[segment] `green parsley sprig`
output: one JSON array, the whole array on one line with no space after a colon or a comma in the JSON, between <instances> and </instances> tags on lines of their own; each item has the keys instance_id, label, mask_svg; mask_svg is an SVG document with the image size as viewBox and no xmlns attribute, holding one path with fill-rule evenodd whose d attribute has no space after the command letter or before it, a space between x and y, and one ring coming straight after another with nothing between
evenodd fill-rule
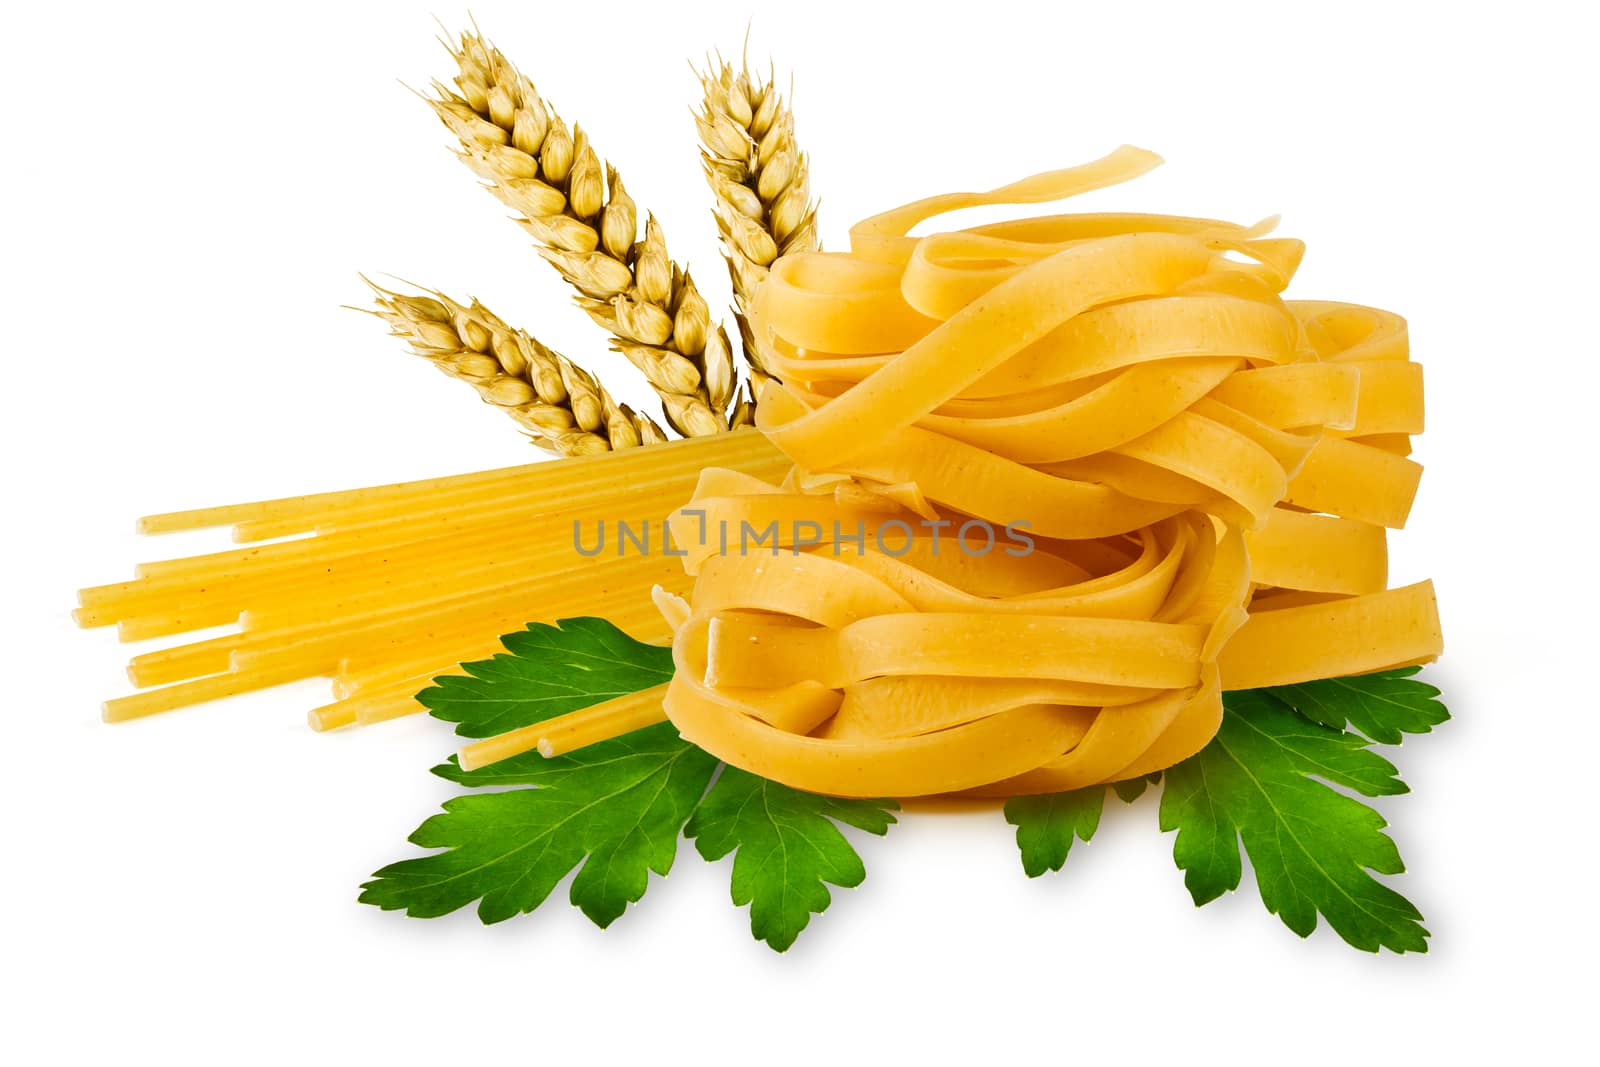
<instances>
[{"instance_id":1,"label":"green parsley sprig","mask_svg":"<svg viewBox=\"0 0 1600 1067\"><path fill-rule=\"evenodd\" d=\"M361 901L421 917L442 915L473 903L487 924L537 909L574 870L568 899L594 922L606 927L645 895L651 873L668 875L683 836L709 861L733 855L731 893L735 906L749 906L752 934L782 952L833 899L828 888L860 885L866 870L843 826L882 836L895 821L891 800L846 800L808 794L725 765L684 741L665 723L552 759L529 753L468 773L452 759L433 772L469 789L420 826L409 840L434 852L388 865L362 887ZM1363 950L1426 951L1428 936L1416 907L1377 877L1404 870L1382 815L1358 799L1406 792L1394 766L1370 747L1428 731L1448 718L1437 692L1411 669L1227 694L1219 734L1202 752L1165 772L1111 786L1129 804L1160 782L1160 828L1176 832L1173 855L1197 906L1238 887L1242 879L1241 840L1265 906L1300 936L1309 936L1321 916L1348 943ZM486 737L659 684L672 677L670 650L637 642L604 619L586 618L529 627L502 639L507 653L465 666L466 675L441 678L418 699L465 737ZM1097 788L1013 799L1004 806L1029 877L1062 870L1074 843L1093 839L1108 790Z\"/></svg>"}]
</instances>

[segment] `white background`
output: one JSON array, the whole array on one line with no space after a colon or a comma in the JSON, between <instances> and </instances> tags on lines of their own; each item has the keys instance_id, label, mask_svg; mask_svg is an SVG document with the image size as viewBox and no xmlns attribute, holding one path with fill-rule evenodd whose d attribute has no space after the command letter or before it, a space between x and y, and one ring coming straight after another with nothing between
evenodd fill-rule
<instances>
[{"instance_id":1,"label":"white background","mask_svg":"<svg viewBox=\"0 0 1600 1067\"><path fill-rule=\"evenodd\" d=\"M1578 1056L1593 988L1594 561L1595 209L1592 66L1575 5L1229 4L552 4L476 2L478 21L617 165L710 293L726 296L688 113L697 89L685 61L715 46L737 53L750 20L752 56L795 73L799 138L811 153L826 242L838 247L850 220L895 202L951 188L984 188L1133 142L1163 152L1169 165L1135 185L1092 195L1083 205L1253 218L1276 212L1311 248L1294 293L1390 306L1408 315L1429 386L1428 472L1410 527L1394 539L1394 580L1436 579L1450 652L1427 676L1445 689L1456 721L1392 754L1416 792L1380 803L1411 869L1397 884L1426 912L1435 947L1428 957L1365 956L1322 929L1303 943L1264 912L1251 887L1196 912L1155 823L1154 797L1115 813L1061 875L1027 881L999 814L917 815L861 847L870 871L781 958L754 942L728 899L728 870L681 848L675 873L604 934L556 897L536 915L484 929L470 912L424 923L355 904L356 885L381 864L414 853L403 839L450 791L426 769L454 746L444 726L421 718L323 737L302 724L325 690L314 683L111 728L97 723L99 700L126 691L115 638L67 622L76 586L123 579L135 561L214 546L208 538L141 542L131 520L153 511L472 470L521 461L529 449L507 422L340 304L366 302L356 271L387 272L481 299L582 361L604 363L604 345L518 231L446 151L446 133L406 88L448 71L429 13L437 4L33 4L9 11L1 44L5 511L3 919L1 1033L20 1063L354 1062L720 1060L833 1063L1049 1060L1386 1062L1456 1051Z\"/></svg>"}]
</instances>

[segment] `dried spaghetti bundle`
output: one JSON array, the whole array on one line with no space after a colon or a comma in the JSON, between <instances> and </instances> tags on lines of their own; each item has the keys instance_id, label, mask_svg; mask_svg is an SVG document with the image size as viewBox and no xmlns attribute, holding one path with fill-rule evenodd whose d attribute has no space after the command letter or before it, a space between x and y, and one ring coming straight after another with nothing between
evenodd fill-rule
<instances>
[{"instance_id":1,"label":"dried spaghetti bundle","mask_svg":"<svg viewBox=\"0 0 1600 1067\"><path fill-rule=\"evenodd\" d=\"M124 642L180 634L220 625L235 631L141 654L129 663L130 680L143 691L106 702L105 719L119 721L307 678L331 678L336 700L310 712L316 730L377 721L422 711L413 696L439 674L459 673L459 663L494 654L500 636L529 622L600 613L646 641L669 635L649 599L653 583L681 589L688 583L676 559L658 554L622 554L616 544L579 552L577 527L619 523L656 524L681 501L708 463L778 478L784 460L754 431L744 431L478 473L152 516L140 522L148 534L231 525L239 547L209 555L141 564L134 580L80 590L76 620L83 626L116 626Z\"/></svg>"},{"instance_id":2,"label":"dried spaghetti bundle","mask_svg":"<svg viewBox=\"0 0 1600 1067\"><path fill-rule=\"evenodd\" d=\"M1403 320L1371 309L1281 299L1304 248L1256 227L1163 215L1055 215L912 239L910 228L944 211L983 204L1044 202L1135 176L1158 160L1125 148L1089 166L1034 177L991 193L941 196L871 218L854 228L850 253L785 256L757 295L755 315L783 384L764 391L757 423L797 467L783 487L732 473L708 472L673 532L693 545L690 525L777 530L776 553L726 552L726 536L702 538L686 563L698 577L688 603L669 603L677 668L664 708L685 737L735 765L803 789L842 795L913 795L972 789L1004 794L1060 790L1136 776L1180 761L1207 743L1220 719L1219 691L1388 668L1433 659L1441 644L1431 585L1388 591L1384 528L1403 525L1420 475L1406 442L1421 427L1421 372L1408 361ZM939 555L914 531L900 552L871 537L841 553L842 530L889 514L904 527L1026 529L1036 550L1023 557Z\"/></svg>"}]
</instances>

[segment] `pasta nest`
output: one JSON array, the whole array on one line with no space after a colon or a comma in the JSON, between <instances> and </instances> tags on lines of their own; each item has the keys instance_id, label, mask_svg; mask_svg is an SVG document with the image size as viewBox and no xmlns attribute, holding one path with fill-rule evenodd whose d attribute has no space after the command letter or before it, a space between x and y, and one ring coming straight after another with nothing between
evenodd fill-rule
<instances>
[{"instance_id":1,"label":"pasta nest","mask_svg":"<svg viewBox=\"0 0 1600 1067\"><path fill-rule=\"evenodd\" d=\"M999 795L1066 790L1153 773L1195 753L1218 729L1222 691L1383 669L1433 659L1442 645L1431 584L1387 590L1386 528L1403 525L1421 476L1408 442L1422 427L1422 380L1398 315L1354 305L1282 299L1305 245L1269 235L1276 219L1252 226L1170 215L1062 213L911 238L918 223L959 207L1045 202L1134 177L1159 159L1127 147L1086 166L1039 175L988 193L939 195L865 220L851 230L851 251L782 257L756 295L753 324L771 344L776 382L760 398L758 426L796 466L779 485L730 471L706 470L692 500L670 520L694 583L690 598L657 597L676 634L666 713L686 738L736 766L801 789L843 796L908 796L965 791Z\"/></svg>"}]
</instances>

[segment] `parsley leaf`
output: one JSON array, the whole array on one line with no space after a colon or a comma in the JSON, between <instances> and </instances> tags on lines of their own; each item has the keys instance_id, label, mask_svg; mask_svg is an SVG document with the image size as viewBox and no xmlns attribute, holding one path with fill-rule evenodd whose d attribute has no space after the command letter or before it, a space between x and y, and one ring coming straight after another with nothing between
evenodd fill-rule
<instances>
[{"instance_id":1,"label":"parsley leaf","mask_svg":"<svg viewBox=\"0 0 1600 1067\"><path fill-rule=\"evenodd\" d=\"M1089 841L1098 827L1107 790L1101 785L1066 792L1013 797L1006 801L1003 811L1007 822L1018 828L1016 836L1025 873L1032 879L1048 871L1060 871L1075 840Z\"/></svg>"},{"instance_id":2,"label":"parsley leaf","mask_svg":"<svg viewBox=\"0 0 1600 1067\"><path fill-rule=\"evenodd\" d=\"M1265 690L1313 721L1338 730L1350 727L1375 742L1391 745L1401 744L1403 733L1426 733L1449 718L1437 688L1413 678L1421 668L1411 667L1346 678L1335 678L1309 683L1276 687Z\"/></svg>"},{"instance_id":3,"label":"parsley leaf","mask_svg":"<svg viewBox=\"0 0 1600 1067\"><path fill-rule=\"evenodd\" d=\"M708 860L735 852L732 893L736 905L751 904L752 932L781 952L831 900L824 883L850 887L866 876L860 858L835 824L844 823L881 835L893 821L893 802L843 800L806 794L726 766L707 793L720 764L664 723L552 759L531 752L467 773L452 759L433 773L477 791L450 800L409 838L415 845L443 850L385 866L362 886L361 902L422 917L442 915L478 901L478 915L488 924L536 909L574 868L570 901L604 928L643 897L651 870L664 877L672 866L680 833L688 833ZM583 618L530 626L502 639L508 653L465 665L466 677L441 677L417 699L464 736L487 737L663 683L672 676L671 650L638 642L603 619Z\"/></svg>"},{"instance_id":4,"label":"parsley leaf","mask_svg":"<svg viewBox=\"0 0 1600 1067\"><path fill-rule=\"evenodd\" d=\"M809 922L811 914L823 912L832 900L824 882L847 888L859 885L865 877L863 862L835 823L841 822L881 836L895 820L889 811L898 807L893 801L840 799L802 792L726 765L719 778L691 818L685 832L705 859L714 861L734 852L731 892L735 906L750 905L751 933L780 953L788 949Z\"/></svg>"},{"instance_id":5,"label":"parsley leaf","mask_svg":"<svg viewBox=\"0 0 1600 1067\"><path fill-rule=\"evenodd\" d=\"M1149 785L1158 784L1161 780L1161 772L1157 771L1141 777L1112 783L1111 787L1124 802L1132 804L1142 796Z\"/></svg>"},{"instance_id":6,"label":"parsley leaf","mask_svg":"<svg viewBox=\"0 0 1600 1067\"><path fill-rule=\"evenodd\" d=\"M1159 815L1162 830L1178 830L1173 853L1197 906L1238 887L1241 879L1240 838L1251 861L1264 905L1298 935L1309 936L1320 914L1347 943L1364 950L1426 951L1426 936L1418 910L1372 874L1398 874L1404 869L1394 842L1382 831L1387 824L1378 812L1323 783L1341 786L1370 797L1406 792L1392 765L1368 748L1367 738L1311 722L1270 690L1225 693L1226 712L1217 736L1201 753L1167 770ZM1327 683L1311 683L1296 690L1319 688L1326 706L1339 706Z\"/></svg>"},{"instance_id":7,"label":"parsley leaf","mask_svg":"<svg viewBox=\"0 0 1600 1067\"><path fill-rule=\"evenodd\" d=\"M1405 733L1423 733L1449 718L1435 687L1414 679L1416 667L1396 671L1225 694L1226 712L1218 735L1202 752L1166 772L1160 807L1161 829L1178 831L1173 853L1196 904L1204 904L1237 887L1242 879L1241 838L1253 865L1263 903L1295 932L1308 936L1320 915L1349 943L1365 950L1426 951L1426 932L1415 907L1372 875L1400 873L1404 868L1380 814L1332 786L1372 797L1407 792L1393 765L1368 748L1374 742L1397 743ZM1106 793L1098 787L1060 794L1012 799L1005 805L1006 820L1015 826L1024 869L1030 877L1062 868L1075 840L1089 841L1098 826ZM1123 801L1134 802L1160 774L1112 785Z\"/></svg>"},{"instance_id":8,"label":"parsley leaf","mask_svg":"<svg viewBox=\"0 0 1600 1067\"><path fill-rule=\"evenodd\" d=\"M471 788L514 787L452 798L409 837L415 845L445 850L384 866L363 886L360 901L422 917L440 916L478 900L479 917L488 924L537 908L569 872L582 865L571 885L569 899L599 926L607 926L644 895L650 870L666 876L674 860L678 836L713 776L718 761L680 739L670 725L662 724L548 760L534 751L472 772L463 772L453 758L433 773ZM438 718L457 723L458 734L483 738L662 683L672 675L670 650L636 641L604 619L564 619L558 626L535 624L501 639L508 653L466 665L466 677L443 676L417 698Z\"/></svg>"},{"instance_id":9,"label":"parsley leaf","mask_svg":"<svg viewBox=\"0 0 1600 1067\"><path fill-rule=\"evenodd\" d=\"M1105 802L1106 787L1096 786L1067 792L1013 797L1004 804L1006 822L1017 827L1016 837L1025 873L1031 878L1062 869L1075 839L1089 843L1098 826ZM1148 775L1113 783L1109 787L1125 802L1131 804L1143 794L1148 786L1161 780L1160 771Z\"/></svg>"},{"instance_id":10,"label":"parsley leaf","mask_svg":"<svg viewBox=\"0 0 1600 1067\"><path fill-rule=\"evenodd\" d=\"M443 813L427 819L409 839L419 846L446 850L382 867L363 888L360 901L422 917L443 915L478 900L478 916L489 924L535 909L570 871L583 864L570 888L570 901L601 928L610 924L645 893L649 870L665 876L673 863L678 835L717 767L714 758L678 739L671 727L664 724L548 760L533 752L469 774L452 761L434 772L469 786L520 784L539 786L465 795L446 801Z\"/></svg>"},{"instance_id":11,"label":"parsley leaf","mask_svg":"<svg viewBox=\"0 0 1600 1067\"><path fill-rule=\"evenodd\" d=\"M442 676L416 698L434 717L457 724L456 733L471 738L488 737L670 681L673 671L670 649L637 641L603 618L563 619L558 625L530 624L524 630L501 637L508 654L498 654L488 660L465 664L466 676Z\"/></svg>"}]
</instances>

